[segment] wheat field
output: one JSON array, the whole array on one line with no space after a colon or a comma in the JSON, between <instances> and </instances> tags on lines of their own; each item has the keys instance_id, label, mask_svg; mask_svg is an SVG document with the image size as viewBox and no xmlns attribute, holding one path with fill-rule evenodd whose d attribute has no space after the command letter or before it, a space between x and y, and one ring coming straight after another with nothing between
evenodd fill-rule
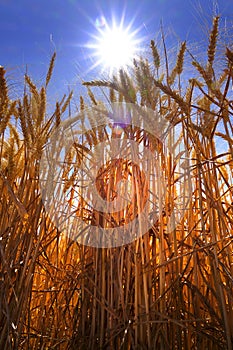
<instances>
[{"instance_id":1,"label":"wheat field","mask_svg":"<svg viewBox=\"0 0 233 350\"><path fill-rule=\"evenodd\" d=\"M121 132L122 140L129 137L140 145L144 145L157 155L160 162L160 176L168 181L161 214L147 232L130 243L110 248L100 248L89 246L62 234L45 208L41 193L40 180L40 161L44 150L52 135L67 116L67 111L72 100L72 92L57 103L51 116L47 111L47 89L52 76L56 55L52 56L44 85L39 87L25 74L25 89L22 97L14 100L9 97L9 83L5 69L0 67L0 306L0 349L34 349L94 349L183 349L212 350L233 348L233 139L233 103L232 94L233 72L233 49L230 45L220 52L216 66L216 55L218 44L219 17L214 17L206 49L205 62L201 64L188 49L186 42L181 43L176 58L169 61L166 50L158 50L157 44L151 39L149 58L143 57L134 60L133 68L129 71L120 70L118 74L110 79L86 82L88 100L80 96L79 111L84 113L85 108L102 106L103 102L97 99L92 89L104 89L109 103L130 103L139 108L148 108L180 129L179 139L184 143L189 161L185 180L191 187L190 197L182 216L175 226L171 226L172 212L178 197L176 168L177 156L170 157L159 140L143 130L123 128ZM74 196L75 172L70 176L70 167L87 156L88 146L119 137L113 124L102 128L93 128L92 132L84 134L76 152L71 150L67 156L69 161L63 169L66 192ZM135 194L129 207L113 216L115 226L128 222L145 203L145 180L133 164L130 169ZM118 164L114 163L98 174L97 186L104 197L111 201L117 185L116 180L119 176L127 176L129 169L125 163ZM113 225L108 216L89 207L80 194L76 214L89 224L94 222L96 227L100 226ZM185 61L191 58L194 75L187 77ZM156 196L152 189L151 211L157 205Z\"/></svg>"}]
</instances>

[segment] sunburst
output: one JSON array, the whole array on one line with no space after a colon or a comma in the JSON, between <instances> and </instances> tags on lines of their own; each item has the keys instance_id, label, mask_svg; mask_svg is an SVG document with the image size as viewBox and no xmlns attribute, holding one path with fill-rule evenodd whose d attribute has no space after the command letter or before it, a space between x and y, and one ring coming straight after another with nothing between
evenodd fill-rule
<instances>
[{"instance_id":1,"label":"sunburst","mask_svg":"<svg viewBox=\"0 0 233 350\"><path fill-rule=\"evenodd\" d=\"M121 68L125 69L133 63L133 59L140 54L143 38L139 36L140 28L133 29L133 20L127 26L124 22L124 15L118 24L115 18L112 19L111 23L108 23L103 16L97 21L95 26L97 33L92 35L92 41L87 46L91 50L90 55L94 62L90 69L100 67L101 71L107 72L111 74Z\"/></svg>"}]
</instances>

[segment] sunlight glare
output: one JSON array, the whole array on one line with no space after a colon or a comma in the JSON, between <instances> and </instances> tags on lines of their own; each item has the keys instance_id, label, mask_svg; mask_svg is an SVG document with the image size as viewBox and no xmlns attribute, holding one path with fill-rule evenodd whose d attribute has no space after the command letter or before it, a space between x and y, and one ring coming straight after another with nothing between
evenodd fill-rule
<instances>
[{"instance_id":1,"label":"sunlight glare","mask_svg":"<svg viewBox=\"0 0 233 350\"><path fill-rule=\"evenodd\" d=\"M131 34L126 30L122 28L114 26L113 28L107 27L105 31L102 31L101 36L98 41L97 53L101 60L103 64L111 68L119 68L125 66L131 62L134 56L136 49L134 41Z\"/></svg>"},{"instance_id":2,"label":"sunlight glare","mask_svg":"<svg viewBox=\"0 0 233 350\"><path fill-rule=\"evenodd\" d=\"M101 25L99 25L100 20L96 26L98 31L97 35L93 36L94 42L90 45L87 46L94 51L93 52L92 56L95 62L92 68L100 66L102 67L102 70L109 70L111 74L112 72L121 68L127 69L125 68L131 65L139 50L139 43L143 40L136 37L136 35L139 30L139 28L133 31L131 22L127 27L123 23L123 19L118 25L114 19L113 19L111 27L106 20L101 19Z\"/></svg>"}]
</instances>

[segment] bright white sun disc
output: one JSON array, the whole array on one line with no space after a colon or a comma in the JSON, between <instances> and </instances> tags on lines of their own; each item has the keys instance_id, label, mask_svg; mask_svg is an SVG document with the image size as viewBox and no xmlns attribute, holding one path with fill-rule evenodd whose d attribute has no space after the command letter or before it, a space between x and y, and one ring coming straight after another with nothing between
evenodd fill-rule
<instances>
[{"instance_id":1,"label":"bright white sun disc","mask_svg":"<svg viewBox=\"0 0 233 350\"><path fill-rule=\"evenodd\" d=\"M97 53L103 65L107 66L111 68L119 68L130 64L135 54L136 50L135 40L132 35L128 31L121 28L114 27L112 28L107 27L104 31L101 31L101 35L98 40L97 49Z\"/></svg>"}]
</instances>

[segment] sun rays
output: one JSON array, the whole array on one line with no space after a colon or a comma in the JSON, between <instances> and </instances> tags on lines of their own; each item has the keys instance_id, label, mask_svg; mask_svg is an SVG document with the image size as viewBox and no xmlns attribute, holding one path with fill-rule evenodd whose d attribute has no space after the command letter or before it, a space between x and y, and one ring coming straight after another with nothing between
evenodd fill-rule
<instances>
[{"instance_id":1,"label":"sun rays","mask_svg":"<svg viewBox=\"0 0 233 350\"><path fill-rule=\"evenodd\" d=\"M134 19L128 24L125 23L124 16L122 16L120 21L118 22L114 16L110 22L108 22L103 15L95 21L95 34L91 34L91 41L86 46L90 51L90 56L94 62L90 69L91 70L98 68L102 72L108 73L111 75L116 71L117 71L121 68L125 69L133 63L133 59L140 54L141 49L140 47L143 41L143 37L140 34L141 27L133 28Z\"/></svg>"}]
</instances>

